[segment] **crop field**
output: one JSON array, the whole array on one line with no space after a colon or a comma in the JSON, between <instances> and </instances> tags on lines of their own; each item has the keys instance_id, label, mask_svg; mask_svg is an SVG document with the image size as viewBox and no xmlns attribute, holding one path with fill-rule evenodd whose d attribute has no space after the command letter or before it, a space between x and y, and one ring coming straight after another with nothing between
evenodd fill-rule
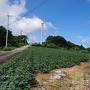
<instances>
[{"instance_id":1,"label":"crop field","mask_svg":"<svg viewBox=\"0 0 90 90\"><path fill-rule=\"evenodd\" d=\"M63 67L61 68L65 67L63 68L71 67L75 65L79 65L82 62L88 62L89 60L88 53L85 53L81 51L72 51L60 49L55 49L40 47L29 47L28 49L23 52L19 54L14 58L13 58L7 62L1 65L0 66L0 90L29 90L32 85L34 85L38 83L35 78L35 75L37 71L40 71L44 73L47 73L52 70L56 68Z\"/></svg>"}]
</instances>

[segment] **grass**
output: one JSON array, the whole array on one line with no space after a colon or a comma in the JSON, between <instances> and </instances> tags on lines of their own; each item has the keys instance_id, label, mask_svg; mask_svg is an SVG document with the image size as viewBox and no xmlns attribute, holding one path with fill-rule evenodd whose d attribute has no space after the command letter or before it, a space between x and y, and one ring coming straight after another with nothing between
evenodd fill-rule
<instances>
[{"instance_id":1,"label":"grass","mask_svg":"<svg viewBox=\"0 0 90 90\"><path fill-rule=\"evenodd\" d=\"M80 64L80 62L88 62L89 60L88 54L86 53L84 53L80 51L71 51L59 49L55 49L40 47L31 47L27 50L26 50L18 55L16 57L1 65L0 66L0 89L3 90L29 90L29 88L33 85L37 84L38 83L35 79L35 74L37 70L39 70L44 73L46 73L56 68L61 67L72 67L72 66Z\"/></svg>"},{"instance_id":2,"label":"grass","mask_svg":"<svg viewBox=\"0 0 90 90\"><path fill-rule=\"evenodd\" d=\"M4 48L1 50L6 51L10 51L15 49L17 47L6 47L8 48Z\"/></svg>"},{"instance_id":3,"label":"grass","mask_svg":"<svg viewBox=\"0 0 90 90\"><path fill-rule=\"evenodd\" d=\"M10 46L12 47L6 47L8 48L2 47L0 47L0 51L10 51L15 49L17 47Z\"/></svg>"}]
</instances>

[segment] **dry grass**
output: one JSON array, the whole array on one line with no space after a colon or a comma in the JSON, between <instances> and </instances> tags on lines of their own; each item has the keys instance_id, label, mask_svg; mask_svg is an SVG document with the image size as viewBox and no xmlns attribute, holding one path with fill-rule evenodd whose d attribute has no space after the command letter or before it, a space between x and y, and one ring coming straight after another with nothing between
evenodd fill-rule
<instances>
[{"instance_id":1,"label":"dry grass","mask_svg":"<svg viewBox=\"0 0 90 90\"><path fill-rule=\"evenodd\" d=\"M64 68L56 69L47 74L39 73L36 75L36 79L38 80L39 84L40 85L36 87L31 89L32 90L88 90L88 74L89 64L87 63L82 63L78 66L76 66L69 68ZM63 72L65 75L65 76L57 80L51 80L51 75L52 77L53 72L58 71L59 71L59 70Z\"/></svg>"}]
</instances>

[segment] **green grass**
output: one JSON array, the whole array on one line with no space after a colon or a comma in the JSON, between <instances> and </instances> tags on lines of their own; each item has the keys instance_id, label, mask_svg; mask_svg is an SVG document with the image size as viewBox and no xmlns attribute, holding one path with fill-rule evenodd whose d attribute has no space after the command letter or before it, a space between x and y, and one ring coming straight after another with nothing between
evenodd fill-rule
<instances>
[{"instance_id":1,"label":"green grass","mask_svg":"<svg viewBox=\"0 0 90 90\"><path fill-rule=\"evenodd\" d=\"M4 47L0 47L0 51L10 51L16 49L14 48L18 48L16 47L10 46L6 48Z\"/></svg>"},{"instance_id":2,"label":"green grass","mask_svg":"<svg viewBox=\"0 0 90 90\"><path fill-rule=\"evenodd\" d=\"M14 58L5 63L1 65L0 66L0 90L29 90L30 86L34 85L38 82L35 80L35 76L36 70L40 70L41 72L46 73L58 67L71 67L75 65L79 65L81 61L82 62L88 62L89 60L88 54L86 53L81 52L83 51L71 51L60 49L55 49L40 47L31 47L27 50L26 50L22 53L21 53Z\"/></svg>"},{"instance_id":3,"label":"green grass","mask_svg":"<svg viewBox=\"0 0 90 90\"><path fill-rule=\"evenodd\" d=\"M17 47L6 47L8 48L4 48L1 50L6 51L10 51L15 49Z\"/></svg>"}]
</instances>

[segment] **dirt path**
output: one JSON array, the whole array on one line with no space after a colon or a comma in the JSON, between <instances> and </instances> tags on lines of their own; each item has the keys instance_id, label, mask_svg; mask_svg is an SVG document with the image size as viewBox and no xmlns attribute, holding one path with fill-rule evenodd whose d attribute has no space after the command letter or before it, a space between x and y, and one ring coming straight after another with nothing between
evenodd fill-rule
<instances>
[{"instance_id":1,"label":"dirt path","mask_svg":"<svg viewBox=\"0 0 90 90\"><path fill-rule=\"evenodd\" d=\"M32 90L89 90L88 85L88 78L89 80L88 75L89 77L88 73L89 69L89 64L87 63L82 63L78 66L76 66L69 68L64 68L56 69L47 74L38 73L36 76L37 81L39 82L39 86L36 87L31 89Z\"/></svg>"},{"instance_id":2,"label":"dirt path","mask_svg":"<svg viewBox=\"0 0 90 90\"><path fill-rule=\"evenodd\" d=\"M23 51L24 50L28 48L28 46L23 46L25 47L18 48L11 51L1 51L0 54L0 63L3 63L14 56L18 53Z\"/></svg>"}]
</instances>

